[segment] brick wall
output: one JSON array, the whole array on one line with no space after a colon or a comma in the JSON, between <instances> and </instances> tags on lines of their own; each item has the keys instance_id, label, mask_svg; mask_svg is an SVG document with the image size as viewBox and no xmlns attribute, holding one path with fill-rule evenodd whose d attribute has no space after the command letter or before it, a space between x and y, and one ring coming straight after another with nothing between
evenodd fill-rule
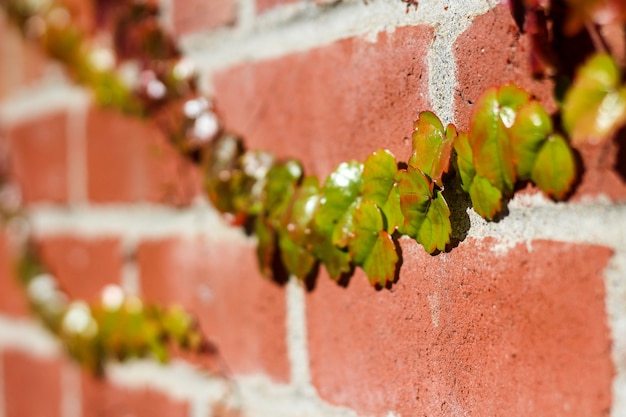
<instances>
[{"instance_id":1,"label":"brick wall","mask_svg":"<svg viewBox=\"0 0 626 417\"><path fill-rule=\"evenodd\" d=\"M97 380L68 360L55 342L29 315L9 264L13 255L0 238L0 417L174 416L197 417L224 416L213 406L226 398L233 409L248 417L465 416L626 416L626 190L624 159L615 145L586 145L579 150L586 171L568 203L554 204L529 188L515 197L504 220L488 224L469 209L469 230L457 248L433 257L411 240L401 240L403 258L400 279L388 290L375 291L359 271L342 287L327 278L323 269L311 290L293 280L282 286L260 278L254 256L254 240L226 224L202 197L199 172L174 151L154 124L94 107L87 92L69 84L57 64L47 61L33 45L25 43L0 13L0 137L11 153L11 166L46 261L70 296L95 300L104 284L115 283L152 301L181 304L196 314L204 331L220 350L218 375L207 372L202 360L181 357L165 367L148 361L109 366L107 380ZM363 158L382 146L406 160L413 121L421 110L433 110L445 121L466 129L472 104L486 87L512 81L529 90L551 108L551 84L532 80L527 63L528 39L518 32L507 8L493 0L421 1L417 10L397 0L344 1L230 0L161 0L163 23L200 70L202 89L214 98L228 129L243 135L249 148L261 148L300 159L307 171L325 177L340 161Z\"/></svg>"}]
</instances>

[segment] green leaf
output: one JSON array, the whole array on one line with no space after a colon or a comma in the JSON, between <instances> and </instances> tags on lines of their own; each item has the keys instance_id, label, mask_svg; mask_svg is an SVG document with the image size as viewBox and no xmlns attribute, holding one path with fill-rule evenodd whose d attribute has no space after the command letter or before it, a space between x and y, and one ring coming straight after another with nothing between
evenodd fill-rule
<instances>
[{"instance_id":1,"label":"green leaf","mask_svg":"<svg viewBox=\"0 0 626 417\"><path fill-rule=\"evenodd\" d=\"M301 280L305 279L313 269L316 263L316 259L310 251L299 243L293 240L289 234L285 233L280 233L278 242L280 250L281 258L285 267L289 273Z\"/></svg>"},{"instance_id":2,"label":"green leaf","mask_svg":"<svg viewBox=\"0 0 626 417\"><path fill-rule=\"evenodd\" d=\"M296 190L290 205L283 218L281 226L295 243L299 245L305 245L311 233L312 221L318 208L321 196L317 177L313 176L306 176L303 180L301 185Z\"/></svg>"},{"instance_id":3,"label":"green leaf","mask_svg":"<svg viewBox=\"0 0 626 417\"><path fill-rule=\"evenodd\" d=\"M354 215L355 229L354 235L349 247L355 265L362 266L369 280L372 285L378 284L382 286L394 280L398 261L399 259L395 245L391 237L383 228L383 223L382 214L379 209L374 203L364 201L357 208Z\"/></svg>"},{"instance_id":4,"label":"green leaf","mask_svg":"<svg viewBox=\"0 0 626 417\"><path fill-rule=\"evenodd\" d=\"M423 173L416 168L409 166L407 170L399 170L397 176L401 210L405 220L404 225L404 232L412 238L417 238L422 224L425 218L432 197L434 185Z\"/></svg>"},{"instance_id":5,"label":"green leaf","mask_svg":"<svg viewBox=\"0 0 626 417\"><path fill-rule=\"evenodd\" d=\"M476 109L472 117L469 139L472 150L474 166L477 174L487 180L505 195L511 194L516 178L513 161L513 152L509 138L508 129L513 125L518 109L530 99L529 93L514 85L506 85L499 88L490 88L481 96L476 104Z\"/></svg>"},{"instance_id":6,"label":"green leaf","mask_svg":"<svg viewBox=\"0 0 626 417\"><path fill-rule=\"evenodd\" d=\"M327 236L332 237L334 230L338 223L346 214L350 207L361 193L363 164L354 161L343 163L327 178L321 192L320 205L314 219L317 228Z\"/></svg>"},{"instance_id":7,"label":"green leaf","mask_svg":"<svg viewBox=\"0 0 626 417\"><path fill-rule=\"evenodd\" d=\"M464 191L468 193L475 174L472 150L466 133L460 133L454 143L454 149L457 155L457 159L456 159L458 171L461 178L461 186Z\"/></svg>"},{"instance_id":8,"label":"green leaf","mask_svg":"<svg viewBox=\"0 0 626 417\"><path fill-rule=\"evenodd\" d=\"M450 210L441 192L435 190L435 192L419 230L416 240L424 247L427 252L432 253L438 250L443 251L445 247L450 241L451 228L450 215Z\"/></svg>"},{"instance_id":9,"label":"green leaf","mask_svg":"<svg viewBox=\"0 0 626 417\"><path fill-rule=\"evenodd\" d=\"M276 248L276 232L269 219L261 215L259 215L256 220L255 225L255 233L257 237L257 249L256 253L260 271L265 277L269 278L273 277L273 264Z\"/></svg>"},{"instance_id":10,"label":"green leaf","mask_svg":"<svg viewBox=\"0 0 626 417\"><path fill-rule=\"evenodd\" d=\"M563 137L557 134L552 134L540 149L531 176L533 182L539 186L545 193L557 199L562 199L569 191L576 177L576 167L573 152Z\"/></svg>"},{"instance_id":11,"label":"green leaf","mask_svg":"<svg viewBox=\"0 0 626 417\"><path fill-rule=\"evenodd\" d=\"M456 129L453 125L449 125L445 132L441 122L437 116L431 112L427 111L421 113L414 125L413 142L413 148L412 155L409 160L409 165L417 168L429 177L440 186L442 185L442 175L448 171L451 153L454 141L457 134Z\"/></svg>"},{"instance_id":12,"label":"green leaf","mask_svg":"<svg viewBox=\"0 0 626 417\"><path fill-rule=\"evenodd\" d=\"M348 251L339 248L333 245L329 237L321 234L315 229L311 237L312 249L313 254L324 264L330 277L335 280L339 279L344 274L348 273L352 270L351 263L351 256Z\"/></svg>"},{"instance_id":13,"label":"green leaf","mask_svg":"<svg viewBox=\"0 0 626 417\"><path fill-rule=\"evenodd\" d=\"M348 208L342 216L337 222L333 230L331 238L333 245L343 248L347 246L349 241L354 234L354 229L355 225L354 216L356 209L362 201L361 197L358 197Z\"/></svg>"},{"instance_id":14,"label":"green leaf","mask_svg":"<svg viewBox=\"0 0 626 417\"><path fill-rule=\"evenodd\" d=\"M380 207L384 206L388 199L395 182L394 178L397 171L397 163L392 153L387 150L381 149L371 154L366 160L363 167L362 182L363 180L363 200L373 202Z\"/></svg>"},{"instance_id":15,"label":"green leaf","mask_svg":"<svg viewBox=\"0 0 626 417\"><path fill-rule=\"evenodd\" d=\"M474 210L481 216L487 219L492 220L502 207L502 192L491 184L487 179L479 176L475 176L469 188L469 192Z\"/></svg>"},{"instance_id":16,"label":"green leaf","mask_svg":"<svg viewBox=\"0 0 626 417\"><path fill-rule=\"evenodd\" d=\"M383 217L385 221L385 229L392 235L396 229L401 233L404 233L404 217L401 209L399 188L397 182L392 188L389 194L389 197L383 207L379 207L383 214Z\"/></svg>"},{"instance_id":17,"label":"green leaf","mask_svg":"<svg viewBox=\"0 0 626 417\"><path fill-rule=\"evenodd\" d=\"M288 206L295 192L297 184L303 175L302 167L297 161L289 160L272 166L267 173L264 191L264 198L263 200L265 212L270 219L276 219L284 213Z\"/></svg>"},{"instance_id":18,"label":"green leaf","mask_svg":"<svg viewBox=\"0 0 626 417\"><path fill-rule=\"evenodd\" d=\"M547 138L552 132L553 127L550 117L541 104L533 100L523 105L519 110L514 124L509 130L513 154L514 161L518 176L522 179L529 179L539 150Z\"/></svg>"},{"instance_id":19,"label":"green leaf","mask_svg":"<svg viewBox=\"0 0 626 417\"><path fill-rule=\"evenodd\" d=\"M578 70L573 84L566 94L563 109L563 123L566 131L570 136L573 144L579 144L586 141L596 143L602 142L611 137L626 121L626 89L621 84L621 75L619 69L613 59L608 54L597 54L590 59Z\"/></svg>"}]
</instances>

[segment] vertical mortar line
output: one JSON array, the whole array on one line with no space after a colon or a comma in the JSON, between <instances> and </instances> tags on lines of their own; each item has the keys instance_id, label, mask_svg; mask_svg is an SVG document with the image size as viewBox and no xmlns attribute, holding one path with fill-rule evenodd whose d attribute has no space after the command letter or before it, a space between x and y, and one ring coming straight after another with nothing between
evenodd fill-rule
<instances>
[{"instance_id":1,"label":"vertical mortar line","mask_svg":"<svg viewBox=\"0 0 626 417\"><path fill-rule=\"evenodd\" d=\"M5 386L4 363L4 350L0 347L0 417L6 417L6 412L5 391Z\"/></svg>"},{"instance_id":2,"label":"vertical mortar line","mask_svg":"<svg viewBox=\"0 0 626 417\"><path fill-rule=\"evenodd\" d=\"M428 62L429 94L432 110L440 119L445 126L454 122L454 100L457 85L456 72L457 65L453 45L459 35L469 27L475 17L486 12L496 6L498 2L493 0L479 1L475 0L464 2L459 2L452 0L447 5L447 13L442 15L443 19L434 27L434 39L428 51L427 58Z\"/></svg>"},{"instance_id":3,"label":"vertical mortar line","mask_svg":"<svg viewBox=\"0 0 626 417\"><path fill-rule=\"evenodd\" d=\"M613 403L611 409L611 416L616 417L621 417L626 415L626 303L624 303L626 296L626 251L622 245L616 245L614 254L605 270L606 306L608 321L612 339L611 354L616 373L612 383L612 395Z\"/></svg>"},{"instance_id":4,"label":"vertical mortar line","mask_svg":"<svg viewBox=\"0 0 626 417\"><path fill-rule=\"evenodd\" d=\"M306 307L305 290L301 282L296 278L291 276L286 287L286 293L287 321L286 325L287 329L287 347L290 366L290 378L292 386L303 391L308 391L312 389L308 348L306 312Z\"/></svg>"},{"instance_id":5,"label":"vertical mortar line","mask_svg":"<svg viewBox=\"0 0 626 417\"><path fill-rule=\"evenodd\" d=\"M61 376L61 386L62 390L61 407L61 417L81 417L82 399L81 375L79 367L73 364L65 364L62 369Z\"/></svg>"},{"instance_id":6,"label":"vertical mortar line","mask_svg":"<svg viewBox=\"0 0 626 417\"><path fill-rule=\"evenodd\" d=\"M67 158L68 162L67 169L67 179L68 199L71 205L79 205L84 204L87 200L87 177L88 173L87 164L87 102L83 105L77 106L73 105L68 109L67 120Z\"/></svg>"},{"instance_id":7,"label":"vertical mortar line","mask_svg":"<svg viewBox=\"0 0 626 417\"><path fill-rule=\"evenodd\" d=\"M256 16L256 0L237 0L236 30L240 32L249 32L252 28L254 24Z\"/></svg>"},{"instance_id":8,"label":"vertical mortar line","mask_svg":"<svg viewBox=\"0 0 626 417\"><path fill-rule=\"evenodd\" d=\"M137 237L124 236L121 241L121 247L122 267L120 285L125 293L136 295L141 294L141 280L136 258L138 246Z\"/></svg>"}]
</instances>

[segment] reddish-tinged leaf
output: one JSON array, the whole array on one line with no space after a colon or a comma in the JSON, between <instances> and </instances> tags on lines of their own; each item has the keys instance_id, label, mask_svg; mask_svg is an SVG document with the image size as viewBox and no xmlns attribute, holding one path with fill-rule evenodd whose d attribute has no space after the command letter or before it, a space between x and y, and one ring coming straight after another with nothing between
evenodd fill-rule
<instances>
[{"instance_id":1,"label":"reddish-tinged leaf","mask_svg":"<svg viewBox=\"0 0 626 417\"><path fill-rule=\"evenodd\" d=\"M535 164L532 170L532 180L536 184L547 194L557 199L562 199L569 191L576 177L576 168L574 156L571 149L563 137L557 134L552 134L543 145L537 156Z\"/></svg>"},{"instance_id":2,"label":"reddish-tinged leaf","mask_svg":"<svg viewBox=\"0 0 626 417\"><path fill-rule=\"evenodd\" d=\"M270 219L275 220L284 213L287 208L296 189L297 184L302 177L303 173L300 163L294 160L290 160L272 166L267 173L265 183L263 198L263 210Z\"/></svg>"},{"instance_id":3,"label":"reddish-tinged leaf","mask_svg":"<svg viewBox=\"0 0 626 417\"><path fill-rule=\"evenodd\" d=\"M473 163L477 175L487 180L504 194L510 194L513 190L513 186L516 180L513 158L513 152L509 137L508 130L513 124L519 108L530 99L529 93L512 84L497 88L490 88L481 96L476 104L476 108L473 114L469 136L469 142L472 149Z\"/></svg>"},{"instance_id":4,"label":"reddish-tinged leaf","mask_svg":"<svg viewBox=\"0 0 626 417\"><path fill-rule=\"evenodd\" d=\"M538 152L542 145L552 132L552 123L550 117L546 112L541 104L533 100L523 105L519 110L514 124L510 129L510 137L513 153L514 161L517 173L520 179L529 179Z\"/></svg>"},{"instance_id":5,"label":"reddish-tinged leaf","mask_svg":"<svg viewBox=\"0 0 626 417\"><path fill-rule=\"evenodd\" d=\"M372 285L379 284L381 287L394 280L399 259L396 247L392 238L386 231L381 231L376 240L370 254L366 259L362 267Z\"/></svg>"},{"instance_id":6,"label":"reddish-tinged leaf","mask_svg":"<svg viewBox=\"0 0 626 417\"><path fill-rule=\"evenodd\" d=\"M465 192L469 193L469 189L475 175L475 171L473 161L473 156L471 147L469 143L468 136L466 133L460 133L454 143L454 149L457 155L457 159L456 160L458 169L461 179L461 187Z\"/></svg>"},{"instance_id":7,"label":"reddish-tinged leaf","mask_svg":"<svg viewBox=\"0 0 626 417\"><path fill-rule=\"evenodd\" d=\"M256 253L260 271L265 277L269 278L273 277L273 263L276 247L276 232L269 219L263 216L258 216L255 225L255 234L257 237L257 249Z\"/></svg>"},{"instance_id":8,"label":"reddish-tinged leaf","mask_svg":"<svg viewBox=\"0 0 626 417\"><path fill-rule=\"evenodd\" d=\"M412 238L416 238L426 215L433 191L433 183L423 174L416 168L409 166L407 170L400 170L397 175L398 185L398 189L400 197L400 204L402 213L405 219L404 226L404 232Z\"/></svg>"},{"instance_id":9,"label":"reddish-tinged leaf","mask_svg":"<svg viewBox=\"0 0 626 417\"><path fill-rule=\"evenodd\" d=\"M403 219L399 203L399 198L395 176L398 170L396 161L393 155L387 150L378 150L370 155L365 161L363 171L363 201L370 201L376 204L383 213L386 223L386 229L389 233L393 233L399 225L403 224Z\"/></svg>"},{"instance_id":10,"label":"reddish-tinged leaf","mask_svg":"<svg viewBox=\"0 0 626 417\"><path fill-rule=\"evenodd\" d=\"M573 84L566 95L563 107L563 124L573 143L577 144L587 141L598 143L610 138L626 121L626 89L621 84L621 77L619 69L614 61L608 54L597 54L584 64L577 73Z\"/></svg>"},{"instance_id":11,"label":"reddish-tinged leaf","mask_svg":"<svg viewBox=\"0 0 626 417\"><path fill-rule=\"evenodd\" d=\"M416 239L424 247L427 252L432 253L438 250L443 251L450 240L451 228L450 211L448 206L440 191L436 191L432 199L425 216Z\"/></svg>"},{"instance_id":12,"label":"reddish-tinged leaf","mask_svg":"<svg viewBox=\"0 0 626 417\"><path fill-rule=\"evenodd\" d=\"M370 253L380 232L384 230L382 215L377 206L371 202L364 201L355 209L354 218L355 225L353 237L350 241L349 248L351 254L355 265L363 265Z\"/></svg>"},{"instance_id":13,"label":"reddish-tinged leaf","mask_svg":"<svg viewBox=\"0 0 626 417\"><path fill-rule=\"evenodd\" d=\"M417 168L433 180L432 181L440 186L442 185L442 175L448 171L451 153L455 137L457 133L456 129L453 125L449 125L445 132L441 122L436 115L431 112L427 111L421 113L414 125L413 142L413 148L412 155L408 162L410 166Z\"/></svg>"}]
</instances>

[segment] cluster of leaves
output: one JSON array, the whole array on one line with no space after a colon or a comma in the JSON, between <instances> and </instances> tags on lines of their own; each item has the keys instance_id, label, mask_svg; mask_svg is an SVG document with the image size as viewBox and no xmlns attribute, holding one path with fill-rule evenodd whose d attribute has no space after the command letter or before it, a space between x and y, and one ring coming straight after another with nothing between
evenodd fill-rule
<instances>
[{"instance_id":1,"label":"cluster of leaves","mask_svg":"<svg viewBox=\"0 0 626 417\"><path fill-rule=\"evenodd\" d=\"M178 306L163 307L156 305L145 305L138 297L126 294L118 286L108 286L103 290L101 302L90 305L82 301L69 301L66 295L58 288L55 278L50 275L42 264L34 246L30 245L23 251L19 266L20 278L27 291L32 309L36 312L47 328L57 335L69 354L90 370L100 374L106 362L112 360L122 361L131 358L152 357L165 362L168 358L168 350L176 345L178 349L195 352L210 351L210 345L203 337L194 318Z\"/></svg>"}]
</instances>

